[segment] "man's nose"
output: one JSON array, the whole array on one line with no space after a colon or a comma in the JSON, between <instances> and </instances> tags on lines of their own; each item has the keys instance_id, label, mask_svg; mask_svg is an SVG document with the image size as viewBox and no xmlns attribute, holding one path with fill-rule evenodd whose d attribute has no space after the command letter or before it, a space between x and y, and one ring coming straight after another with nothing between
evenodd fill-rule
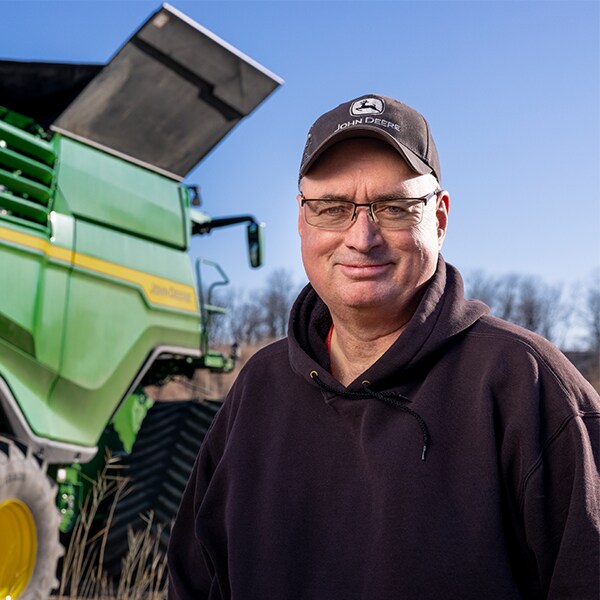
<instances>
[{"instance_id":1,"label":"man's nose","mask_svg":"<svg viewBox=\"0 0 600 600\"><path fill-rule=\"evenodd\" d=\"M345 241L346 245L362 252L368 251L382 242L381 232L379 226L371 219L369 207L357 207L356 211L356 216L351 226L346 232L346 236Z\"/></svg>"}]
</instances>

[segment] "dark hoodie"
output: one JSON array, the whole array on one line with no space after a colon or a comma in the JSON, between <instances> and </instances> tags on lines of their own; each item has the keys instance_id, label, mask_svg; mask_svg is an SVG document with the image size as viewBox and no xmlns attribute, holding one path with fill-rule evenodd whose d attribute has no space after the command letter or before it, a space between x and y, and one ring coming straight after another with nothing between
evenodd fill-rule
<instances>
[{"instance_id":1,"label":"dark hoodie","mask_svg":"<svg viewBox=\"0 0 600 600\"><path fill-rule=\"evenodd\" d=\"M331 324L330 312L309 285L302 291L292 311L288 338L259 351L243 369L208 434L187 487L171 537L169 553L170 600L228 599L241 600L502 600L544 598L582 600L598 600L600 563L599 448L600 399L591 387L554 347L538 336L488 315L485 304L465 300L459 272L441 261L413 319L391 349L346 389L329 374L329 360L324 341Z\"/></svg>"}]
</instances>

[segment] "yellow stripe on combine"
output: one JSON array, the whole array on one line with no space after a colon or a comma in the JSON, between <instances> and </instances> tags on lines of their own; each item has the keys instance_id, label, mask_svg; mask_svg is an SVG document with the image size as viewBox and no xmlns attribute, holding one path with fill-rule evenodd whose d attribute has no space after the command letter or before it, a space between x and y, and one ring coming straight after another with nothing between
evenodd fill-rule
<instances>
[{"instance_id":1,"label":"yellow stripe on combine","mask_svg":"<svg viewBox=\"0 0 600 600\"><path fill-rule=\"evenodd\" d=\"M144 293L151 303L167 306L184 310L193 311L197 310L195 291L193 287L181 284L143 272L128 268L83 254L76 253L74 257L74 265L83 269L100 273L133 283L141 287Z\"/></svg>"},{"instance_id":2,"label":"yellow stripe on combine","mask_svg":"<svg viewBox=\"0 0 600 600\"><path fill-rule=\"evenodd\" d=\"M176 309L194 312L198 310L194 287L176 282L90 256L53 245L47 240L28 234L5 228L0 226L0 238L21 246L41 251L48 257L68 263L85 270L109 276L138 286L150 303Z\"/></svg>"}]
</instances>

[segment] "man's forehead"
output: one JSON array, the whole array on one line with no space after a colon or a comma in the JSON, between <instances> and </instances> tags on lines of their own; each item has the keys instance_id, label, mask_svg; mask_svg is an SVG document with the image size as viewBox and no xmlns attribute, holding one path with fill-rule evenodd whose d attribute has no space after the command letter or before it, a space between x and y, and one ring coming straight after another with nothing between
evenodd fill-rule
<instances>
[{"instance_id":1,"label":"man's forehead","mask_svg":"<svg viewBox=\"0 0 600 600\"><path fill-rule=\"evenodd\" d=\"M347 186L351 188L373 178L373 172L377 173L375 180L383 179L390 190L400 194L407 186L410 179L420 177L418 173L412 170L397 152L383 141L370 138L354 138L339 142L326 150L311 167L307 173L300 181L300 190L304 189L307 183L318 184L321 189L324 185L333 194L340 190L340 186Z\"/></svg>"},{"instance_id":2,"label":"man's forehead","mask_svg":"<svg viewBox=\"0 0 600 600\"><path fill-rule=\"evenodd\" d=\"M423 196L437 188L438 184L434 176L430 174L422 175L412 170L393 149L389 152L384 142L375 143L368 139L369 150L357 140L348 140L340 143L338 148L332 147L313 166L300 182L300 192L306 198L317 198L362 201L367 199L371 202L396 197L410 198Z\"/></svg>"},{"instance_id":3,"label":"man's forehead","mask_svg":"<svg viewBox=\"0 0 600 600\"><path fill-rule=\"evenodd\" d=\"M337 169L343 168L346 164L364 161L374 161L396 172L401 173L409 177L418 175L402 157L387 143L379 139L367 137L356 137L342 140L324 150L305 175L310 176L321 171L327 167L333 166Z\"/></svg>"}]
</instances>

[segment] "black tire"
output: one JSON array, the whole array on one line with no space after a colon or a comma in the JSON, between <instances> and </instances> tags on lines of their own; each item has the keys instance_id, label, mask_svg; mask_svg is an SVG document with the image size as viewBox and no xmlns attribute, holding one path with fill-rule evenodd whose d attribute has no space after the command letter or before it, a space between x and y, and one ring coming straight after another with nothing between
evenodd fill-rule
<instances>
[{"instance_id":1,"label":"black tire","mask_svg":"<svg viewBox=\"0 0 600 600\"><path fill-rule=\"evenodd\" d=\"M175 516L198 451L210 425L220 406L218 402L183 401L179 402L158 402L148 412L143 422L130 455L123 459L128 468L126 474L130 481L123 497L117 503L107 538L104 567L115 578L120 575L122 561L128 551L128 528L137 531L145 530L148 523L142 518L153 512L152 529L156 532L161 526L160 551L166 554L171 524Z\"/></svg>"},{"instance_id":2,"label":"black tire","mask_svg":"<svg viewBox=\"0 0 600 600\"><path fill-rule=\"evenodd\" d=\"M35 538L36 545L35 562L31 576L23 575L19 580L23 589L20 593L11 593L10 588L15 582L15 575L0 567L0 594L4 593L3 597L10 597L14 600L47 600L51 590L57 587L56 570L58 559L64 553L59 541L60 515L55 503L57 486L46 476L44 467L28 450L25 446L9 438L0 437L0 508L6 512L0 518L1 527L6 527L8 531L0 531L0 540L3 545L12 543L10 550L6 550L6 556L12 560L22 552L26 556L24 539L15 539L14 531L30 532ZM15 525L19 517L24 517L24 521L18 522L33 525L33 527Z\"/></svg>"}]
</instances>

